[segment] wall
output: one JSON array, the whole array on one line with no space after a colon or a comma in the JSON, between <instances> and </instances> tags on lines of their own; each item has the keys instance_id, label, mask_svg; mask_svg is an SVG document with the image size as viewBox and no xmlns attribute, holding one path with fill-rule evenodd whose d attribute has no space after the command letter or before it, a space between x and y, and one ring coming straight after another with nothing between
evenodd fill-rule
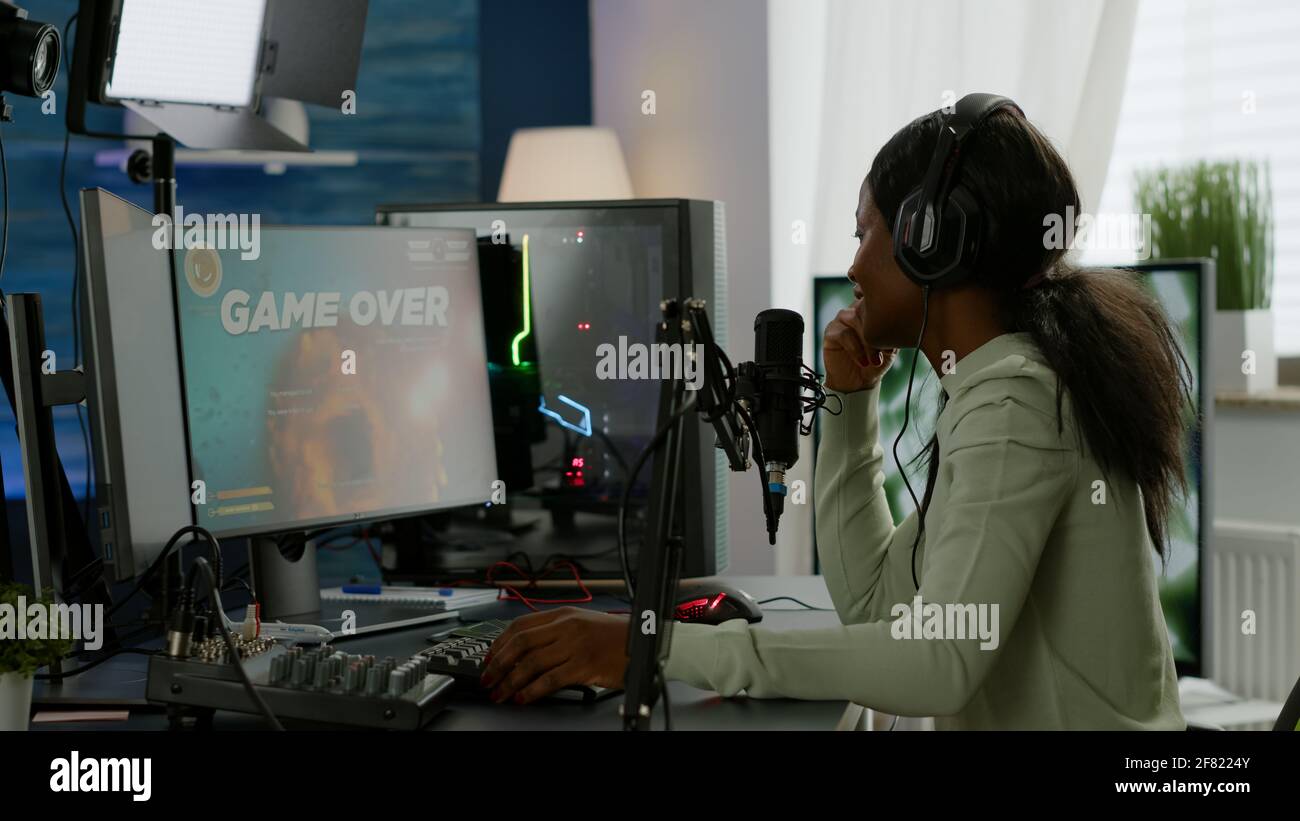
<instances>
[{"instance_id":1,"label":"wall","mask_svg":"<svg viewBox=\"0 0 1300 821\"><path fill-rule=\"evenodd\" d=\"M765 4L751 0L714 0L705 4L684 0L591 0L594 123L613 128L620 136L636 196L716 199L726 202L731 323L725 346L734 362L753 357L752 316L770 305L771 268L769 243L767 14ZM761 502L752 476L732 478L731 513L731 572L737 574L772 573L776 563L763 531ZM642 115L642 91L656 92L656 112Z\"/></svg>"},{"instance_id":2,"label":"wall","mask_svg":"<svg viewBox=\"0 0 1300 821\"><path fill-rule=\"evenodd\" d=\"M769 166L771 197L770 222L770 251L774 275L771 284L772 306L798 311L805 319L804 362L815 363L814 346L820 346L823 329L816 326L811 277L824 272L811 270L813 221L816 205L820 129L809 125L821 123L825 80L822 61L808 58L823 48L827 18L826 3L803 0L769 0ZM787 505L777 545L777 572L787 574L810 574L813 568L813 441L810 437L801 439L800 460L788 477L788 482L802 481L807 491L804 505ZM850 258L845 256L843 268L846 272Z\"/></svg>"},{"instance_id":3,"label":"wall","mask_svg":"<svg viewBox=\"0 0 1300 821\"><path fill-rule=\"evenodd\" d=\"M1300 403L1286 409L1269 407L1248 407L1220 402L1215 407L1211 461L1214 481L1213 518L1247 521L1262 524L1300 526L1300 510L1295 501L1300 497L1300 481L1293 466L1300 463L1300 437L1296 434L1300 421Z\"/></svg>"},{"instance_id":4,"label":"wall","mask_svg":"<svg viewBox=\"0 0 1300 821\"><path fill-rule=\"evenodd\" d=\"M482 126L480 187L481 201L495 201L510 137L516 128L569 125L590 125L592 120L591 85L591 63L588 0L549 0L543 4L528 0L480 0L480 93Z\"/></svg>"}]
</instances>

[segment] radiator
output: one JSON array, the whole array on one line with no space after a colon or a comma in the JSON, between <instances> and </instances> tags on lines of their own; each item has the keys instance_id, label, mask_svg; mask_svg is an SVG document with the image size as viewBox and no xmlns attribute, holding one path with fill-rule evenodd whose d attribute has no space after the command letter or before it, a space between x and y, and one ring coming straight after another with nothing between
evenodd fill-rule
<instances>
[{"instance_id":1,"label":"radiator","mask_svg":"<svg viewBox=\"0 0 1300 821\"><path fill-rule=\"evenodd\" d=\"M1219 519L1215 521L1214 538L1209 553L1209 565L1205 580L1209 623L1204 631L1208 639L1208 676L1215 682L1238 696L1283 703L1300 676L1300 528L1281 525L1262 525L1251 522ZM1243 634L1243 611L1253 611L1256 617L1254 636Z\"/></svg>"}]
</instances>

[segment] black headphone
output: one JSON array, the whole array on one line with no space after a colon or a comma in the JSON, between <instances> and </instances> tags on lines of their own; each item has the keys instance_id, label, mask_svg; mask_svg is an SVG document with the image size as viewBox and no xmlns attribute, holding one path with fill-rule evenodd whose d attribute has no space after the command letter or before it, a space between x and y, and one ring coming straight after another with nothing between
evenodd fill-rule
<instances>
[{"instance_id":1,"label":"black headphone","mask_svg":"<svg viewBox=\"0 0 1300 821\"><path fill-rule=\"evenodd\" d=\"M1007 97L983 93L973 93L962 97L942 123L936 147L922 184L905 198L897 213L893 230L893 254L903 272L920 286L940 287L955 284L972 274L978 256L984 221L977 199L967 187L955 182L964 142L990 115L1003 108L1012 108L1023 118L1023 110Z\"/></svg>"}]
</instances>

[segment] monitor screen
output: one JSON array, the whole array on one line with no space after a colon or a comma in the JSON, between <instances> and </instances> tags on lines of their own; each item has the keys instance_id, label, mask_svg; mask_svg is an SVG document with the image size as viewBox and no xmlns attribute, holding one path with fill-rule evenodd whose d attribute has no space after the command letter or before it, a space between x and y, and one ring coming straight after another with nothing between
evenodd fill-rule
<instances>
[{"instance_id":1,"label":"monitor screen","mask_svg":"<svg viewBox=\"0 0 1300 821\"><path fill-rule=\"evenodd\" d=\"M256 250L196 248L175 251L174 270L192 477L202 483L207 503L195 506L197 520L219 535L275 532L487 502L497 477L489 405L483 319L474 236L466 229L262 228Z\"/></svg>"},{"instance_id":2,"label":"monitor screen","mask_svg":"<svg viewBox=\"0 0 1300 821\"><path fill-rule=\"evenodd\" d=\"M1194 673L1201 665L1200 564L1204 522L1201 513L1201 436L1199 430L1189 424L1187 469L1189 493L1186 506L1175 507L1168 526L1170 549L1168 563L1160 579L1160 595L1175 657L1181 670ZM1179 335L1182 349L1193 374L1195 407L1188 410L1189 420L1204 407L1202 323L1205 275L1197 264L1139 266L1143 281L1161 302ZM893 444L903 426L906 391L915 349L901 349L898 358L882 380L880 399L880 443L884 451L885 489L896 524L916 509L894 462ZM912 463L913 458L923 452L935 430L940 384L926 357L918 357L908 428L896 450L918 500L923 496L926 478L923 462ZM853 303L852 284L844 275L817 277L814 284L814 306L819 335L839 310ZM820 343L814 345L817 371L823 372Z\"/></svg>"},{"instance_id":3,"label":"monitor screen","mask_svg":"<svg viewBox=\"0 0 1300 821\"><path fill-rule=\"evenodd\" d=\"M122 0L106 92L113 99L246 107L253 102L261 52L267 0Z\"/></svg>"}]
</instances>

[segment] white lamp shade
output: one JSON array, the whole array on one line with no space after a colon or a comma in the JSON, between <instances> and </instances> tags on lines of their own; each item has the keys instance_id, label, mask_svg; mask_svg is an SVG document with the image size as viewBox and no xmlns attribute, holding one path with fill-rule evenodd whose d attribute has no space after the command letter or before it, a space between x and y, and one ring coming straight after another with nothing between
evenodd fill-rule
<instances>
[{"instance_id":1,"label":"white lamp shade","mask_svg":"<svg viewBox=\"0 0 1300 821\"><path fill-rule=\"evenodd\" d=\"M554 127L516 130L513 135L507 153L498 195L499 202L522 202L556 200L590 200L629 199L633 197L632 187L617 135L611 129L590 127Z\"/></svg>"}]
</instances>

